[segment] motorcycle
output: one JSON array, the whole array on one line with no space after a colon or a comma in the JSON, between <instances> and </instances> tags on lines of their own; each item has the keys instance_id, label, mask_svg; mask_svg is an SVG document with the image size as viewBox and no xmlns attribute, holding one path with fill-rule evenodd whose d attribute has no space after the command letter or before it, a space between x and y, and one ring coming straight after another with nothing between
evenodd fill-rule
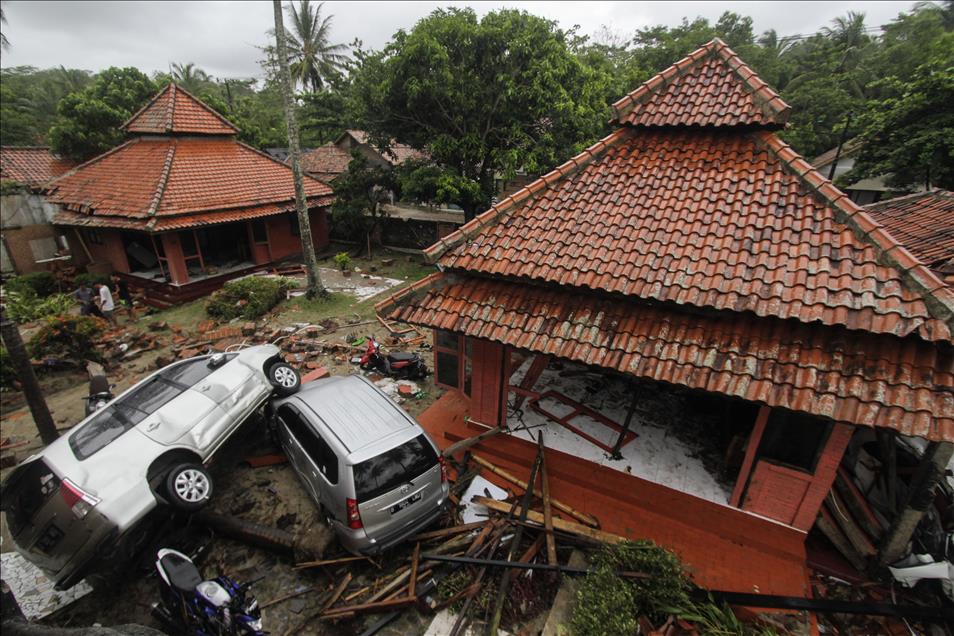
<instances>
[{"instance_id":1,"label":"motorcycle","mask_svg":"<svg viewBox=\"0 0 954 636\"><path fill-rule=\"evenodd\" d=\"M92 414L101 409L114 398L112 391L112 385L110 385L107 377L102 374L91 375L89 386L89 396L82 398L86 400L85 413L87 417Z\"/></svg>"},{"instance_id":2,"label":"motorcycle","mask_svg":"<svg viewBox=\"0 0 954 636\"><path fill-rule=\"evenodd\" d=\"M427 367L419 354L412 352L390 352L385 355L381 353L381 346L372 336L368 336L366 350L359 363L362 369L377 371L392 377L410 379L423 379L428 373Z\"/></svg>"},{"instance_id":3,"label":"motorcycle","mask_svg":"<svg viewBox=\"0 0 954 636\"><path fill-rule=\"evenodd\" d=\"M261 612L257 600L247 592L252 583L240 584L225 575L204 581L198 570L189 557L177 551L166 548L157 552L156 568L160 577L160 602L154 605L153 614L175 634L198 636L263 636Z\"/></svg>"}]
</instances>

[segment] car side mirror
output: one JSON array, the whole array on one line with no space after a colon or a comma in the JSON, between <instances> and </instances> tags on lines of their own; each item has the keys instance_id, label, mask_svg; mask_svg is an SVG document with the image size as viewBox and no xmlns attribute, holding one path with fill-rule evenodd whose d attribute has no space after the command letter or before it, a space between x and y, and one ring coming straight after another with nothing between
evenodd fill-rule
<instances>
[{"instance_id":1,"label":"car side mirror","mask_svg":"<svg viewBox=\"0 0 954 636\"><path fill-rule=\"evenodd\" d=\"M226 360L226 356L222 353L216 353L211 356L208 363L209 367L214 369L222 365Z\"/></svg>"}]
</instances>

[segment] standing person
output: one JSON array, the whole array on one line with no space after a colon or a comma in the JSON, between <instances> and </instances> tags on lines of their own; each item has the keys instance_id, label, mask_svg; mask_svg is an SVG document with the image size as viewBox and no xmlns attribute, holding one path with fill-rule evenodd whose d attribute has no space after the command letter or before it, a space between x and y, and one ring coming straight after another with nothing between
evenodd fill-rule
<instances>
[{"instance_id":1,"label":"standing person","mask_svg":"<svg viewBox=\"0 0 954 636\"><path fill-rule=\"evenodd\" d=\"M97 292L96 302L100 311L109 323L114 326L118 326L113 313L115 307L112 295L108 286L101 283L96 283L95 288Z\"/></svg>"},{"instance_id":2,"label":"standing person","mask_svg":"<svg viewBox=\"0 0 954 636\"><path fill-rule=\"evenodd\" d=\"M87 283L80 283L79 287L71 294L80 304L81 316L94 315L99 317L103 317L96 304L94 304L93 291Z\"/></svg>"},{"instance_id":3,"label":"standing person","mask_svg":"<svg viewBox=\"0 0 954 636\"><path fill-rule=\"evenodd\" d=\"M113 286L113 291L118 297L125 308L130 322L135 320L135 314L133 298L128 288L127 282L114 274L110 276Z\"/></svg>"}]
</instances>

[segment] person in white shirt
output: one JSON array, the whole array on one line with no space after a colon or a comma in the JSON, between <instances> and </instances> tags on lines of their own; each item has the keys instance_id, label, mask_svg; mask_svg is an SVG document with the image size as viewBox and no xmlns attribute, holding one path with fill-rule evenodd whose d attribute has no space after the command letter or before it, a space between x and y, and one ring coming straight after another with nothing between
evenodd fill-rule
<instances>
[{"instance_id":1,"label":"person in white shirt","mask_svg":"<svg viewBox=\"0 0 954 636\"><path fill-rule=\"evenodd\" d=\"M113 298L108 286L97 282L96 286L97 296L96 303L103 315L111 325L117 325L113 312L115 308Z\"/></svg>"}]
</instances>

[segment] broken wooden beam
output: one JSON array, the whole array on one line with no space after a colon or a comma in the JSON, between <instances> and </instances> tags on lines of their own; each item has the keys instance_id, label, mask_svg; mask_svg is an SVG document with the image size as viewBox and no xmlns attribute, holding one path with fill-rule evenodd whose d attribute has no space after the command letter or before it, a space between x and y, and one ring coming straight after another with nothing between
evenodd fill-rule
<instances>
[{"instance_id":1,"label":"broken wooden beam","mask_svg":"<svg viewBox=\"0 0 954 636\"><path fill-rule=\"evenodd\" d=\"M449 457L457 453L473 446L488 438L501 432L505 429L499 426L490 429L472 437L461 440L447 447L442 453L444 457Z\"/></svg>"},{"instance_id":2,"label":"broken wooden beam","mask_svg":"<svg viewBox=\"0 0 954 636\"><path fill-rule=\"evenodd\" d=\"M424 541L462 533L484 527L487 522L483 521L480 521L423 533L413 536L412 540L417 541Z\"/></svg>"},{"instance_id":3,"label":"broken wooden beam","mask_svg":"<svg viewBox=\"0 0 954 636\"><path fill-rule=\"evenodd\" d=\"M468 565L478 565L484 567L497 567L501 568L546 571L558 571L562 573L577 575L584 575L593 571L592 569L542 563L526 563L518 561L497 560L445 555L435 555L427 553L421 555L421 559ZM616 575L622 578L637 579L650 579L652 575L640 572L624 571L617 571Z\"/></svg>"},{"instance_id":4,"label":"broken wooden beam","mask_svg":"<svg viewBox=\"0 0 954 636\"><path fill-rule=\"evenodd\" d=\"M548 499L551 506L573 517L583 523L592 527L599 528L599 522L597 518L592 515L578 510L554 498L550 497ZM526 491L528 484L511 473L476 455L471 457L477 464L509 482L521 488ZM533 494L539 497L544 497L541 489L535 487Z\"/></svg>"},{"instance_id":5,"label":"broken wooden beam","mask_svg":"<svg viewBox=\"0 0 954 636\"><path fill-rule=\"evenodd\" d=\"M369 557L363 556L350 556L341 558L304 562L295 564L292 569L296 570L341 564L361 560L367 560L373 564L374 562Z\"/></svg>"},{"instance_id":6,"label":"broken wooden beam","mask_svg":"<svg viewBox=\"0 0 954 636\"><path fill-rule=\"evenodd\" d=\"M629 540L624 537L592 528L582 524L571 522L555 517L553 523L555 529L591 539L597 542L615 544ZM514 505L486 497L476 496L471 500L492 510L506 514L511 513L514 509ZM545 523L543 515L532 510L528 512L527 519L541 526Z\"/></svg>"},{"instance_id":7,"label":"broken wooden beam","mask_svg":"<svg viewBox=\"0 0 954 636\"><path fill-rule=\"evenodd\" d=\"M543 430L538 433L538 443L543 460L541 464L541 480L544 515L545 538L547 546L548 563L557 564L558 562L556 551L555 540L553 532L553 526L548 476L546 464L544 437Z\"/></svg>"}]
</instances>

